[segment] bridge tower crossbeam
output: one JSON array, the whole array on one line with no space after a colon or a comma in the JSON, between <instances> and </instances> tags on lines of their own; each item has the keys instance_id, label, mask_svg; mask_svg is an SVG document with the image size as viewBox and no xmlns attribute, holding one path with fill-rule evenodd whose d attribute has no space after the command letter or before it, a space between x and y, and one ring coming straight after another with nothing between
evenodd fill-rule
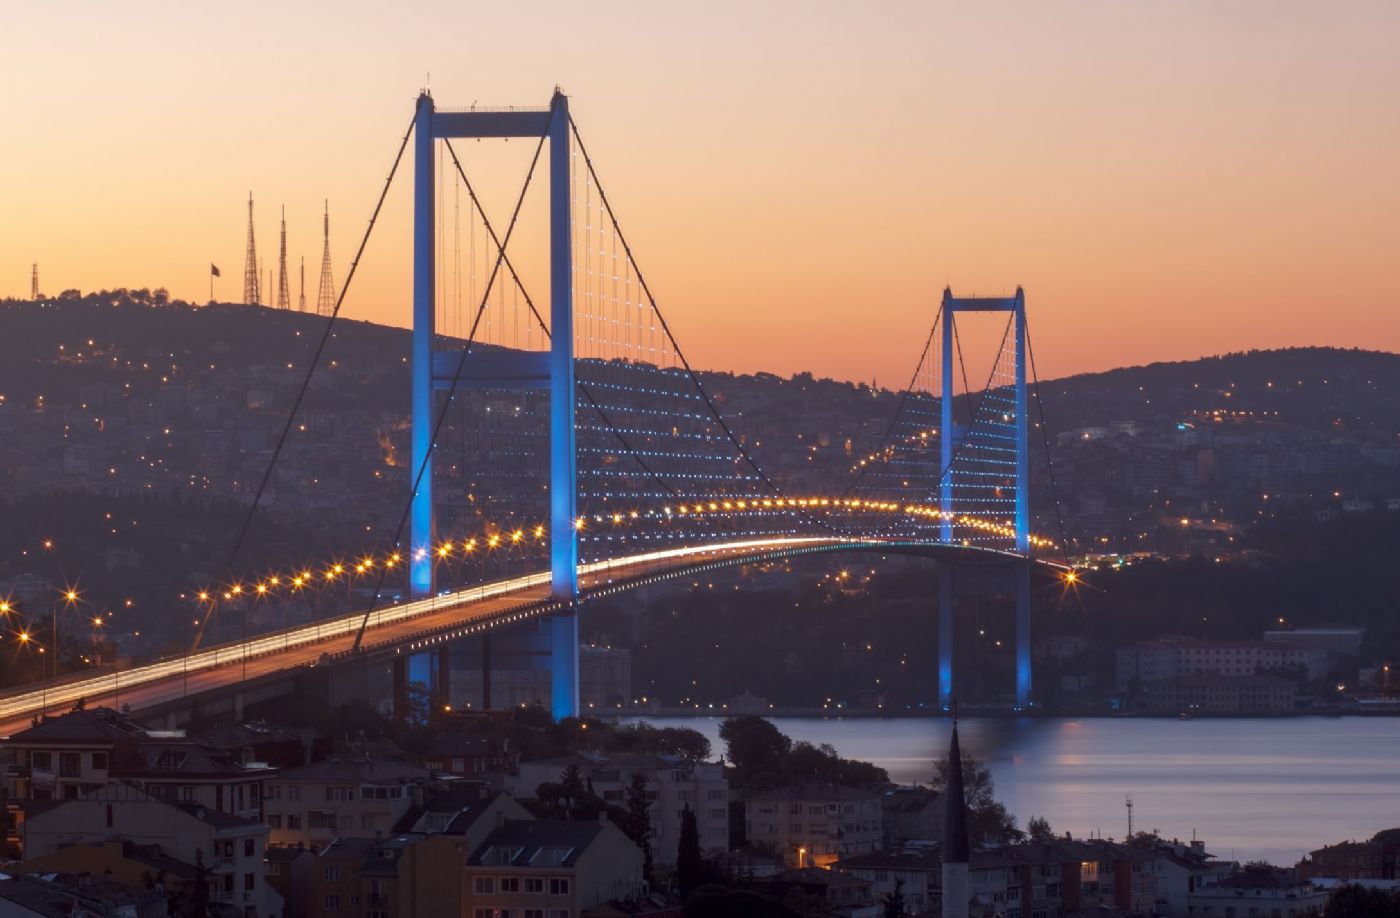
<instances>
[{"instance_id":1,"label":"bridge tower crossbeam","mask_svg":"<svg viewBox=\"0 0 1400 918\"><path fill-rule=\"evenodd\" d=\"M539 389L549 391L550 568L553 598L567 609L550 620L551 709L556 718L578 714L578 630L575 606L578 595L576 513L575 391L570 184L570 126L567 97L556 91L547 110L438 111L428 92L419 96L415 132L411 468L421 471L410 509L409 590L411 597L429 596L436 590L432 547L435 535L432 466L435 390L483 388ZM436 141L443 138L547 138L549 145L550 349L546 352L483 353L469 355L464 364L456 352L434 352L436 289L435 203Z\"/></svg>"}]
</instances>

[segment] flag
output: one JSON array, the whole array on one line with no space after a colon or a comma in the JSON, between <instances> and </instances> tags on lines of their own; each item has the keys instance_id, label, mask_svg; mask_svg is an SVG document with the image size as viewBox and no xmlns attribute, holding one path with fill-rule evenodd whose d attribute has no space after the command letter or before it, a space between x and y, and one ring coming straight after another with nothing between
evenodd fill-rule
<instances>
[{"instance_id":1,"label":"flag","mask_svg":"<svg viewBox=\"0 0 1400 918\"><path fill-rule=\"evenodd\" d=\"M218 267L211 262L211 277L220 277L221 273Z\"/></svg>"}]
</instances>

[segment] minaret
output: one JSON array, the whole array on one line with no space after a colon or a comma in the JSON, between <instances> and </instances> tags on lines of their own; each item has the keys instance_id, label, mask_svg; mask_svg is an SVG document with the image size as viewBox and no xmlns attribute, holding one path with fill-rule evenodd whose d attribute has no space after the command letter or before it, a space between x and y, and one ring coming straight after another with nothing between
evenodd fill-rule
<instances>
[{"instance_id":1,"label":"minaret","mask_svg":"<svg viewBox=\"0 0 1400 918\"><path fill-rule=\"evenodd\" d=\"M301 256L300 263L300 281L298 307L298 311L304 313L306 310L305 285L305 269L304 256Z\"/></svg>"},{"instance_id":2,"label":"minaret","mask_svg":"<svg viewBox=\"0 0 1400 918\"><path fill-rule=\"evenodd\" d=\"M32 264L31 289L31 300L38 301L40 297L37 262Z\"/></svg>"},{"instance_id":3,"label":"minaret","mask_svg":"<svg viewBox=\"0 0 1400 918\"><path fill-rule=\"evenodd\" d=\"M282 209L280 233L279 274L278 285L277 308L285 310L290 308L289 285L286 260L286 235L285 204Z\"/></svg>"},{"instance_id":4,"label":"minaret","mask_svg":"<svg viewBox=\"0 0 1400 918\"><path fill-rule=\"evenodd\" d=\"M969 918L969 862L970 856L962 764L955 709L949 753L948 778L945 790L945 820L942 844L942 918Z\"/></svg>"},{"instance_id":5,"label":"minaret","mask_svg":"<svg viewBox=\"0 0 1400 918\"><path fill-rule=\"evenodd\" d=\"M243 301L248 305L256 305L261 303L259 279L260 273L256 252L253 212L253 198L250 190L248 205L248 222Z\"/></svg>"},{"instance_id":6,"label":"minaret","mask_svg":"<svg viewBox=\"0 0 1400 918\"><path fill-rule=\"evenodd\" d=\"M337 299L332 275L329 244L329 228L328 205L327 200L323 217L323 256L316 311L318 315L328 316L334 313Z\"/></svg>"}]
</instances>

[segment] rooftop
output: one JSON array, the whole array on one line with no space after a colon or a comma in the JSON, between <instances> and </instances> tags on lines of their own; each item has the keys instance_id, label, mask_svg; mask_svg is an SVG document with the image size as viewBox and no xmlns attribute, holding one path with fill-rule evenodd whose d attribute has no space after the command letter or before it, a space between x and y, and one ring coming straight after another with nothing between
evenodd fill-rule
<instances>
[{"instance_id":1,"label":"rooftop","mask_svg":"<svg viewBox=\"0 0 1400 918\"><path fill-rule=\"evenodd\" d=\"M844 785L824 784L803 784L798 786L775 788L770 790L754 792L750 798L754 800L776 800L821 802L847 802L879 800L881 794L877 791L870 791Z\"/></svg>"},{"instance_id":2,"label":"rooftop","mask_svg":"<svg viewBox=\"0 0 1400 918\"><path fill-rule=\"evenodd\" d=\"M881 851L855 855L841 859L840 864L841 869L921 870L935 870L941 868L941 857L937 847L933 845L922 845L894 850Z\"/></svg>"},{"instance_id":3,"label":"rooftop","mask_svg":"<svg viewBox=\"0 0 1400 918\"><path fill-rule=\"evenodd\" d=\"M603 830L603 825L596 821L533 820L507 820L504 824L491 832L468 861L469 865L509 866L514 867L572 867L577 859Z\"/></svg>"},{"instance_id":4,"label":"rooftop","mask_svg":"<svg viewBox=\"0 0 1400 918\"><path fill-rule=\"evenodd\" d=\"M9 744L110 744L144 737L146 731L141 725L109 708L100 707L74 711L57 716L44 718L34 725L9 737Z\"/></svg>"},{"instance_id":5,"label":"rooftop","mask_svg":"<svg viewBox=\"0 0 1400 918\"><path fill-rule=\"evenodd\" d=\"M386 761L369 758L341 756L295 769L289 769L281 773L280 780L287 782L334 782L371 784L399 784L427 779L428 773L426 769L396 761Z\"/></svg>"}]
</instances>

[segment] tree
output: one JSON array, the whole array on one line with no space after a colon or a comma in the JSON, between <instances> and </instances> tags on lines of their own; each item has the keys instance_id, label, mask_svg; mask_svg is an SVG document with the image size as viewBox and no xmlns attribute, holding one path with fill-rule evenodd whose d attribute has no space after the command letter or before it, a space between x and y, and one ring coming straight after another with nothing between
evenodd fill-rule
<instances>
[{"instance_id":1,"label":"tree","mask_svg":"<svg viewBox=\"0 0 1400 918\"><path fill-rule=\"evenodd\" d=\"M1400 918L1400 896L1391 891L1364 887L1353 884L1347 884L1335 890L1330 898L1323 914L1325 918Z\"/></svg>"},{"instance_id":2,"label":"tree","mask_svg":"<svg viewBox=\"0 0 1400 918\"><path fill-rule=\"evenodd\" d=\"M580 770L576 764L570 763L562 772L560 781L562 804L568 814L568 818L573 818L574 813L588 793Z\"/></svg>"},{"instance_id":3,"label":"tree","mask_svg":"<svg viewBox=\"0 0 1400 918\"><path fill-rule=\"evenodd\" d=\"M759 780L775 778L781 773L784 759L792 747L791 740L783 734L769 721L755 715L727 718L720 726L720 735L726 746L726 752L734 771L734 782L740 786Z\"/></svg>"},{"instance_id":4,"label":"tree","mask_svg":"<svg viewBox=\"0 0 1400 918\"><path fill-rule=\"evenodd\" d=\"M900 878L896 878L893 891L882 897L881 902L884 918L901 918L905 913L905 899L903 894L904 880Z\"/></svg>"},{"instance_id":5,"label":"tree","mask_svg":"<svg viewBox=\"0 0 1400 918\"><path fill-rule=\"evenodd\" d=\"M703 878L703 864L695 815L687 803L682 810L680 834L677 853L676 870L677 886L682 897L686 898L700 886Z\"/></svg>"},{"instance_id":6,"label":"tree","mask_svg":"<svg viewBox=\"0 0 1400 918\"><path fill-rule=\"evenodd\" d=\"M195 853L194 876L191 889L188 896L183 914L187 918L204 918L209 914L210 900L210 884L209 879L210 871L204 863L202 850L196 849Z\"/></svg>"},{"instance_id":7,"label":"tree","mask_svg":"<svg viewBox=\"0 0 1400 918\"><path fill-rule=\"evenodd\" d=\"M643 771L633 771L627 791L621 828L628 837L642 849L644 856L644 877L650 877L653 866L653 860L650 842L651 831L650 814L650 802L647 795L647 778Z\"/></svg>"},{"instance_id":8,"label":"tree","mask_svg":"<svg viewBox=\"0 0 1400 918\"><path fill-rule=\"evenodd\" d=\"M1031 841L1045 843L1054 840L1054 833L1047 819L1043 817L1032 816L1027 823L1026 832Z\"/></svg>"},{"instance_id":9,"label":"tree","mask_svg":"<svg viewBox=\"0 0 1400 918\"><path fill-rule=\"evenodd\" d=\"M701 887L684 903L684 918L800 918L799 914L786 903L768 895L745 889L737 889L716 885L706 885Z\"/></svg>"},{"instance_id":10,"label":"tree","mask_svg":"<svg viewBox=\"0 0 1400 918\"><path fill-rule=\"evenodd\" d=\"M974 844L981 845L1007 844L1022 839L1024 834L1017 828L1015 819L994 796L994 783L989 770L968 753L962 752L962 763L965 800L969 815L968 831ZM946 793L949 763L945 754L935 762L932 787L940 793Z\"/></svg>"}]
</instances>

